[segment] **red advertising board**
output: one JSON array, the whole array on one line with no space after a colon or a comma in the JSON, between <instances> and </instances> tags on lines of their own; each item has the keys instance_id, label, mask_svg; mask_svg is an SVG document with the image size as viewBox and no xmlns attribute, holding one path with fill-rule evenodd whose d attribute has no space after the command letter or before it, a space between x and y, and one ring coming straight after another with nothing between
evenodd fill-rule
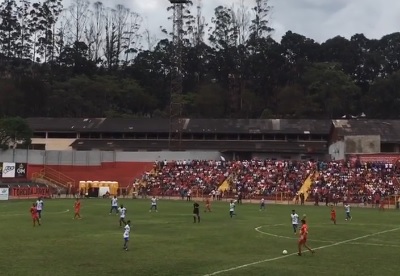
<instances>
[{"instance_id":1,"label":"red advertising board","mask_svg":"<svg viewBox=\"0 0 400 276\"><path fill-rule=\"evenodd\" d=\"M357 160L362 163L369 162L377 162L390 163L394 164L398 162L400 159L400 154L360 154L356 155L350 155L347 157L350 162L356 162Z\"/></svg>"},{"instance_id":2,"label":"red advertising board","mask_svg":"<svg viewBox=\"0 0 400 276\"><path fill-rule=\"evenodd\" d=\"M12 187L14 188L10 188L10 196L15 197L49 197L50 195L50 189L47 187Z\"/></svg>"}]
</instances>

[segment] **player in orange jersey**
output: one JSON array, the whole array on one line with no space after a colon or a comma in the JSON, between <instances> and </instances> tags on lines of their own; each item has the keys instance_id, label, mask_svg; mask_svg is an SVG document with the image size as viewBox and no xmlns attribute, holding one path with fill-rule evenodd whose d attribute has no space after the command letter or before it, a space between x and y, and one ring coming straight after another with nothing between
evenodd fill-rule
<instances>
[{"instance_id":1,"label":"player in orange jersey","mask_svg":"<svg viewBox=\"0 0 400 276\"><path fill-rule=\"evenodd\" d=\"M310 248L307 244L308 228L308 227L305 220L303 219L300 221L302 222L302 226L300 230L300 237L298 241L298 256L301 256L302 254L302 249L303 245L305 247L313 254L316 252Z\"/></svg>"},{"instance_id":2,"label":"player in orange jersey","mask_svg":"<svg viewBox=\"0 0 400 276\"><path fill-rule=\"evenodd\" d=\"M379 212L380 211L384 211L385 209L385 199L382 197L380 200Z\"/></svg>"},{"instance_id":3,"label":"player in orange jersey","mask_svg":"<svg viewBox=\"0 0 400 276\"><path fill-rule=\"evenodd\" d=\"M81 203L79 199L80 198L77 198L74 204L74 218L72 219L77 219L75 218L81 219L80 213Z\"/></svg>"},{"instance_id":4,"label":"player in orange jersey","mask_svg":"<svg viewBox=\"0 0 400 276\"><path fill-rule=\"evenodd\" d=\"M211 205L210 200L211 199L207 198L205 204L205 208L204 212L211 212Z\"/></svg>"},{"instance_id":5,"label":"player in orange jersey","mask_svg":"<svg viewBox=\"0 0 400 276\"><path fill-rule=\"evenodd\" d=\"M39 219L38 213L36 205L36 203L33 203L31 209L30 207L30 211L33 223L33 227L34 227L36 226L36 222L39 226L41 225Z\"/></svg>"},{"instance_id":6,"label":"player in orange jersey","mask_svg":"<svg viewBox=\"0 0 400 276\"><path fill-rule=\"evenodd\" d=\"M334 206L331 207L331 213L330 211L331 216L331 220L336 226L336 209L335 211Z\"/></svg>"}]
</instances>

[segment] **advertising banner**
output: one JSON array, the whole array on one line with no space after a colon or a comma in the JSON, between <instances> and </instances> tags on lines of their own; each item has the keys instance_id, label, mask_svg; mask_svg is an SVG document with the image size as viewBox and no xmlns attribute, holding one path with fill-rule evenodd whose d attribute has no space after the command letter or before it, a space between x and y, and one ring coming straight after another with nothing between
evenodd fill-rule
<instances>
[{"instance_id":1,"label":"advertising banner","mask_svg":"<svg viewBox=\"0 0 400 276\"><path fill-rule=\"evenodd\" d=\"M9 198L9 188L0 188L0 200L8 200Z\"/></svg>"},{"instance_id":2,"label":"advertising banner","mask_svg":"<svg viewBox=\"0 0 400 276\"><path fill-rule=\"evenodd\" d=\"M27 176L27 163L23 163L5 162L0 162L0 178L24 178L24 180Z\"/></svg>"},{"instance_id":3,"label":"advertising banner","mask_svg":"<svg viewBox=\"0 0 400 276\"><path fill-rule=\"evenodd\" d=\"M25 163L16 163L16 168L15 177L18 178L26 178L27 176L27 164Z\"/></svg>"},{"instance_id":4,"label":"advertising banner","mask_svg":"<svg viewBox=\"0 0 400 276\"><path fill-rule=\"evenodd\" d=\"M350 155L347 157L349 161L353 163L357 162L357 161L362 163L369 162L374 162L387 163L396 164L400 159L400 154L360 154L356 155Z\"/></svg>"},{"instance_id":5,"label":"advertising banner","mask_svg":"<svg viewBox=\"0 0 400 276\"><path fill-rule=\"evenodd\" d=\"M47 187L15 187L11 188L11 196L16 197L49 197L50 195L50 189Z\"/></svg>"},{"instance_id":6,"label":"advertising banner","mask_svg":"<svg viewBox=\"0 0 400 276\"><path fill-rule=\"evenodd\" d=\"M3 162L2 169L2 178L15 178L16 166L16 164L14 163L7 162Z\"/></svg>"}]
</instances>

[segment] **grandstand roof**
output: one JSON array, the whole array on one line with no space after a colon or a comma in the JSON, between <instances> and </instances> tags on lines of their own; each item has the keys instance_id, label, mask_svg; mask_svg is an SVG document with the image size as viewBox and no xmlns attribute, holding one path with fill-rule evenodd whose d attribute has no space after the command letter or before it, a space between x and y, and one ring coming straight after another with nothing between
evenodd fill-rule
<instances>
[{"instance_id":1,"label":"grandstand roof","mask_svg":"<svg viewBox=\"0 0 400 276\"><path fill-rule=\"evenodd\" d=\"M321 153L326 153L326 142L322 141L303 141L299 142L281 141L222 141L186 140L180 141L180 149L187 150L191 149L206 150L233 151L246 151L269 152L287 152L306 153L310 152ZM169 140L132 140L96 139L76 139L71 145L72 148L78 150L120 150L133 151L146 149L147 150L164 150L169 148Z\"/></svg>"},{"instance_id":2,"label":"grandstand roof","mask_svg":"<svg viewBox=\"0 0 400 276\"><path fill-rule=\"evenodd\" d=\"M30 118L26 119L29 125L33 131L55 131L59 132L92 131L100 126L104 122L105 118L54 118L39 117L35 118Z\"/></svg>"},{"instance_id":3,"label":"grandstand roof","mask_svg":"<svg viewBox=\"0 0 400 276\"><path fill-rule=\"evenodd\" d=\"M170 125L170 119L160 119L156 118L152 119L144 118L132 118L134 119L126 118L108 118L110 119L105 119L97 131L106 132L135 132L144 133L148 132L155 133L168 133Z\"/></svg>"},{"instance_id":4,"label":"grandstand roof","mask_svg":"<svg viewBox=\"0 0 400 276\"><path fill-rule=\"evenodd\" d=\"M400 120L380 120L358 119L354 119L350 120L332 120L333 124L339 136L375 135L380 135L381 139L381 142L391 142L395 143L400 142Z\"/></svg>"},{"instance_id":5,"label":"grandstand roof","mask_svg":"<svg viewBox=\"0 0 400 276\"><path fill-rule=\"evenodd\" d=\"M236 133L240 134L255 133L309 134L329 134L331 124L331 120L314 120L280 119L185 119L178 122L177 119L174 124L176 128L179 128L188 133ZM141 118L139 119L119 118L29 118L26 120L34 131L46 131L53 132L57 131L106 132L166 133L169 132L169 119L153 119Z\"/></svg>"},{"instance_id":6,"label":"grandstand roof","mask_svg":"<svg viewBox=\"0 0 400 276\"><path fill-rule=\"evenodd\" d=\"M197 133L201 132L222 133L273 133L296 134L328 134L330 129L331 124L331 120L287 119L191 119L186 129L189 132Z\"/></svg>"}]
</instances>

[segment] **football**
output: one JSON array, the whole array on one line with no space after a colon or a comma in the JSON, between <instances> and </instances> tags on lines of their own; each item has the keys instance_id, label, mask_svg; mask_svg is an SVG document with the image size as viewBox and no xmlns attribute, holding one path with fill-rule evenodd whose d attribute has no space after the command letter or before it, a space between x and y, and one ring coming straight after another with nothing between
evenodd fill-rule
<instances>
[{"instance_id":1,"label":"football","mask_svg":"<svg viewBox=\"0 0 400 276\"><path fill-rule=\"evenodd\" d=\"M287 255L288 254L287 250L283 250L282 254L285 255Z\"/></svg>"}]
</instances>

